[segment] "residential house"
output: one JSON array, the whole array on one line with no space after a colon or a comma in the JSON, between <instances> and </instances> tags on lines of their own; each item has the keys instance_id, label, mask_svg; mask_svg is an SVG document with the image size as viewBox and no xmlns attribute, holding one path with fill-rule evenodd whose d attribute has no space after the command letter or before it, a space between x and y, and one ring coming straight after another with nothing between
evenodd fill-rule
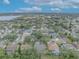
<instances>
[{"instance_id":1,"label":"residential house","mask_svg":"<svg viewBox=\"0 0 79 59\"><path fill-rule=\"evenodd\" d=\"M60 51L59 52L59 48L55 41L50 41L46 44L48 45L48 50L50 50L53 54L58 55L59 55Z\"/></svg>"},{"instance_id":2,"label":"residential house","mask_svg":"<svg viewBox=\"0 0 79 59\"><path fill-rule=\"evenodd\" d=\"M68 49L75 49L75 46L73 44L63 43L61 46L61 48Z\"/></svg>"},{"instance_id":3,"label":"residential house","mask_svg":"<svg viewBox=\"0 0 79 59\"><path fill-rule=\"evenodd\" d=\"M38 42L35 42L34 48L36 49L37 53L44 53L45 48L46 50L46 45L41 42L37 41Z\"/></svg>"},{"instance_id":4,"label":"residential house","mask_svg":"<svg viewBox=\"0 0 79 59\"><path fill-rule=\"evenodd\" d=\"M12 43L8 44L5 50L6 51L8 55L12 54L16 51L17 45L15 44L10 44Z\"/></svg>"}]
</instances>

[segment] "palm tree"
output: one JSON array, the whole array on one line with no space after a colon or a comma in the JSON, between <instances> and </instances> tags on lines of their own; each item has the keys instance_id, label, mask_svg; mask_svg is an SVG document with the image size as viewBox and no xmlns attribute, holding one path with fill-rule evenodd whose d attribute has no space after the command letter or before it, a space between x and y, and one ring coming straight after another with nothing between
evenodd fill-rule
<instances>
[{"instance_id":1,"label":"palm tree","mask_svg":"<svg viewBox=\"0 0 79 59\"><path fill-rule=\"evenodd\" d=\"M20 59L21 59L21 54L22 56L21 51L21 45L23 44L19 43L18 42L19 47L18 45L18 52Z\"/></svg>"},{"instance_id":2,"label":"palm tree","mask_svg":"<svg viewBox=\"0 0 79 59\"><path fill-rule=\"evenodd\" d=\"M8 44L7 42L4 49L4 55L7 55L7 51L6 51Z\"/></svg>"}]
</instances>

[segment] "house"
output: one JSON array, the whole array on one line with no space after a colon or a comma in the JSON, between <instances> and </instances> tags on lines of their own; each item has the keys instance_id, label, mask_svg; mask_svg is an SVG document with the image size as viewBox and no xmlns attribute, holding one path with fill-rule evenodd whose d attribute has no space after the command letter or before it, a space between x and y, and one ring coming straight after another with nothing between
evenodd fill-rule
<instances>
[{"instance_id":1,"label":"house","mask_svg":"<svg viewBox=\"0 0 79 59\"><path fill-rule=\"evenodd\" d=\"M57 34L54 29L48 29L48 34L52 36L52 38L56 38L58 36L58 32Z\"/></svg>"},{"instance_id":2,"label":"house","mask_svg":"<svg viewBox=\"0 0 79 59\"><path fill-rule=\"evenodd\" d=\"M43 53L46 48L46 45L41 42L37 41L38 42L35 42L34 48L36 49L37 53Z\"/></svg>"},{"instance_id":3,"label":"house","mask_svg":"<svg viewBox=\"0 0 79 59\"><path fill-rule=\"evenodd\" d=\"M21 46L21 50L24 50L32 48L31 47L31 45L30 45L26 43L27 44L22 44Z\"/></svg>"},{"instance_id":4,"label":"house","mask_svg":"<svg viewBox=\"0 0 79 59\"><path fill-rule=\"evenodd\" d=\"M63 35L60 35L59 39L63 42L61 43L67 43L67 37Z\"/></svg>"},{"instance_id":5,"label":"house","mask_svg":"<svg viewBox=\"0 0 79 59\"><path fill-rule=\"evenodd\" d=\"M79 43L75 42L73 42L73 45L76 49L76 51L79 51Z\"/></svg>"},{"instance_id":6,"label":"house","mask_svg":"<svg viewBox=\"0 0 79 59\"><path fill-rule=\"evenodd\" d=\"M17 45L15 44L10 44L12 43L8 44L6 48L5 47L5 51L6 51L8 55L12 54L16 51Z\"/></svg>"},{"instance_id":7,"label":"house","mask_svg":"<svg viewBox=\"0 0 79 59\"><path fill-rule=\"evenodd\" d=\"M23 31L24 35L29 36L32 34L32 30L31 29L27 29L29 30L25 30L24 33Z\"/></svg>"},{"instance_id":8,"label":"house","mask_svg":"<svg viewBox=\"0 0 79 59\"><path fill-rule=\"evenodd\" d=\"M50 42L53 41L57 43L59 45L64 44L62 43L66 43L66 38L62 37L56 37L58 38L54 38L50 40Z\"/></svg>"},{"instance_id":9,"label":"house","mask_svg":"<svg viewBox=\"0 0 79 59\"><path fill-rule=\"evenodd\" d=\"M55 41L50 41L46 44L48 45L48 50L50 50L53 54L58 55L59 55L60 51L59 52L59 48Z\"/></svg>"},{"instance_id":10,"label":"house","mask_svg":"<svg viewBox=\"0 0 79 59\"><path fill-rule=\"evenodd\" d=\"M0 48L3 48L4 50L5 44L4 46L4 41L1 41L0 44Z\"/></svg>"},{"instance_id":11,"label":"house","mask_svg":"<svg viewBox=\"0 0 79 59\"><path fill-rule=\"evenodd\" d=\"M25 34L27 36L31 35L32 31L31 29L20 29L19 32L21 34Z\"/></svg>"},{"instance_id":12,"label":"house","mask_svg":"<svg viewBox=\"0 0 79 59\"><path fill-rule=\"evenodd\" d=\"M75 46L72 45L74 44L64 43L61 45L61 48L70 49L75 49Z\"/></svg>"},{"instance_id":13,"label":"house","mask_svg":"<svg viewBox=\"0 0 79 59\"><path fill-rule=\"evenodd\" d=\"M55 32L49 32L49 35L53 36L51 37L54 38L55 38L59 35Z\"/></svg>"}]
</instances>

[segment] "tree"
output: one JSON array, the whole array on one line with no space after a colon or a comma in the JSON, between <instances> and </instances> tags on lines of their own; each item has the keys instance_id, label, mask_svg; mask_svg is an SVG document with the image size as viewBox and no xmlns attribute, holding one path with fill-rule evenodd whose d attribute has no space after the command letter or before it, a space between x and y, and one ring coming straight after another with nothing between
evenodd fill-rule
<instances>
[{"instance_id":1,"label":"tree","mask_svg":"<svg viewBox=\"0 0 79 59\"><path fill-rule=\"evenodd\" d=\"M17 37L16 33L12 33L8 34L1 39L6 40L4 39L8 40L6 41L13 42Z\"/></svg>"},{"instance_id":2,"label":"tree","mask_svg":"<svg viewBox=\"0 0 79 59\"><path fill-rule=\"evenodd\" d=\"M75 40L71 34L70 34L66 37L72 42Z\"/></svg>"},{"instance_id":3,"label":"tree","mask_svg":"<svg viewBox=\"0 0 79 59\"><path fill-rule=\"evenodd\" d=\"M21 59L21 45L23 44L19 43L18 42L19 47L18 45L18 52L20 59Z\"/></svg>"},{"instance_id":4,"label":"tree","mask_svg":"<svg viewBox=\"0 0 79 59\"><path fill-rule=\"evenodd\" d=\"M43 34L39 31L35 31L37 32L33 32L32 35L36 37L38 40L42 38Z\"/></svg>"},{"instance_id":5,"label":"tree","mask_svg":"<svg viewBox=\"0 0 79 59\"><path fill-rule=\"evenodd\" d=\"M8 44L7 42L4 49L4 55L7 55L7 51L6 51Z\"/></svg>"},{"instance_id":6,"label":"tree","mask_svg":"<svg viewBox=\"0 0 79 59\"><path fill-rule=\"evenodd\" d=\"M78 59L78 55L77 55L76 51L67 49L63 49L63 51L61 48L61 55L63 58L64 59Z\"/></svg>"}]
</instances>

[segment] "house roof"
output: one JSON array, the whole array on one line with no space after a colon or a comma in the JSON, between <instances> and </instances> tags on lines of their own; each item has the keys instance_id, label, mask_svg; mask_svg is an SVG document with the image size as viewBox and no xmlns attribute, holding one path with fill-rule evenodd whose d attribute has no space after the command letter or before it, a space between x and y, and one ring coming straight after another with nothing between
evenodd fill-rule
<instances>
[{"instance_id":1,"label":"house roof","mask_svg":"<svg viewBox=\"0 0 79 59\"><path fill-rule=\"evenodd\" d=\"M50 42L48 42L48 49L51 50L59 49L58 44L57 46L56 42L52 41Z\"/></svg>"}]
</instances>

